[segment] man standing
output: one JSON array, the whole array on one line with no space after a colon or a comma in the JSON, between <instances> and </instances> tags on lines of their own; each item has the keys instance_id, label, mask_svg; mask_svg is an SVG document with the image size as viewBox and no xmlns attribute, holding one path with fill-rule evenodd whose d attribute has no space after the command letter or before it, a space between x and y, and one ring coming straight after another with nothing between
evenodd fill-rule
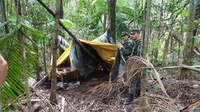
<instances>
[{"instance_id":1,"label":"man standing","mask_svg":"<svg viewBox=\"0 0 200 112\"><path fill-rule=\"evenodd\" d=\"M120 50L122 55L123 60L126 61L130 55L131 55L133 46L133 41L128 37L130 37L128 33L126 32L122 32L121 35L123 42L123 46Z\"/></svg>"},{"instance_id":2,"label":"man standing","mask_svg":"<svg viewBox=\"0 0 200 112\"><path fill-rule=\"evenodd\" d=\"M121 34L123 46L120 48L121 59L119 69L119 75L117 79L118 81L122 81L124 80L123 76L125 71L125 65L126 61L131 54L132 52L133 44L134 46L132 39L128 38L130 37L128 33L126 32L122 32Z\"/></svg>"},{"instance_id":3,"label":"man standing","mask_svg":"<svg viewBox=\"0 0 200 112\"><path fill-rule=\"evenodd\" d=\"M131 82L129 86L129 92L127 100L125 100L124 105L128 105L135 99L133 98L137 98L140 94L141 86L141 73L138 73L132 77ZM131 33L131 37L132 39L135 43L134 48L133 46L132 52L130 56L130 57L135 56L140 56L141 58L142 54L142 42L140 38L140 31L138 30L133 30Z\"/></svg>"}]
</instances>

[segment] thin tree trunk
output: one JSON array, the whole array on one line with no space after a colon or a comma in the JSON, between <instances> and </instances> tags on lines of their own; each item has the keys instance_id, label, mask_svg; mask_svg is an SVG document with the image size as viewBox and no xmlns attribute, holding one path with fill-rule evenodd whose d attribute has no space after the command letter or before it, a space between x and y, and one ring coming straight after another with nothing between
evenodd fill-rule
<instances>
[{"instance_id":1,"label":"thin tree trunk","mask_svg":"<svg viewBox=\"0 0 200 112\"><path fill-rule=\"evenodd\" d=\"M45 73L45 77L47 74L47 70L46 57L46 40L45 42L46 39L46 35L43 40L43 57L44 65ZM51 55L50 54L50 56L51 56Z\"/></svg>"},{"instance_id":2,"label":"thin tree trunk","mask_svg":"<svg viewBox=\"0 0 200 112\"><path fill-rule=\"evenodd\" d=\"M59 18L62 19L63 19L64 14L63 7L63 0L60 0L60 7Z\"/></svg>"},{"instance_id":3,"label":"thin tree trunk","mask_svg":"<svg viewBox=\"0 0 200 112\"><path fill-rule=\"evenodd\" d=\"M161 30L162 32L161 25L163 24L161 24L163 13L162 5L161 5L163 2L163 0L162 0L160 5L161 7L160 11L159 12L158 23L158 27L157 40L157 41L161 42L159 41L161 37ZM154 63L157 63L158 61L158 53L159 49L156 45L155 52ZM159 42L159 44L160 44L160 43Z\"/></svg>"},{"instance_id":4,"label":"thin tree trunk","mask_svg":"<svg viewBox=\"0 0 200 112\"><path fill-rule=\"evenodd\" d=\"M173 38L170 38L170 53L173 53Z\"/></svg>"},{"instance_id":5,"label":"thin tree trunk","mask_svg":"<svg viewBox=\"0 0 200 112\"><path fill-rule=\"evenodd\" d=\"M42 68L40 66L38 62L34 62L34 63L36 67L35 69L36 79L38 82L41 78L40 73ZM36 50L34 51L38 53L35 55L34 55L37 60L39 60L39 58L37 54L39 54L39 50L37 46L37 42L38 44L37 39L38 37L35 36L37 35L33 36L36 38L33 38L34 43L32 43L33 45L33 49ZM33 26L36 26L33 28L40 29L41 26L39 24L39 26L36 24L34 23L38 23L36 21L38 20L34 19L33 20ZM36 17L37 17L37 16L36 15Z\"/></svg>"},{"instance_id":6,"label":"thin tree trunk","mask_svg":"<svg viewBox=\"0 0 200 112\"><path fill-rule=\"evenodd\" d=\"M23 68L24 80L26 87L26 96L28 108L28 112L32 112L32 109L30 97L30 91L28 83L28 76L27 72L26 57L25 43L25 39L23 35L21 34L20 33L20 32L24 32L24 30L22 29L18 29L20 30L19 32L20 42L22 57ZM15 2L17 7L17 22L19 23L21 20L21 13L22 15L21 10L20 0L16 0Z\"/></svg>"},{"instance_id":7,"label":"thin tree trunk","mask_svg":"<svg viewBox=\"0 0 200 112\"><path fill-rule=\"evenodd\" d=\"M144 40L144 44L143 42L144 48L143 57L147 57L148 47L148 43L150 42L148 42L151 35L150 30L150 18L151 4L151 0L147 0L146 14L144 15L146 15L145 24L145 31ZM147 83L146 71L144 71L141 78L141 95L145 95L146 91ZM147 106L146 101L147 100L144 96L142 99L141 97L140 105L141 107L145 107ZM148 110L146 110L147 108L143 109L141 109L142 112L146 112Z\"/></svg>"},{"instance_id":8,"label":"thin tree trunk","mask_svg":"<svg viewBox=\"0 0 200 112\"><path fill-rule=\"evenodd\" d=\"M195 4L195 0L190 0L189 3L189 7L188 22L188 28L187 28L188 30L186 36L186 46L188 46L184 48L183 55L183 63L189 66L192 65L193 56L194 52L193 51L194 47L193 34L194 25L195 9L196 5ZM185 69L181 69L181 74L179 79L187 79L191 76L191 72L190 71Z\"/></svg>"},{"instance_id":9,"label":"thin tree trunk","mask_svg":"<svg viewBox=\"0 0 200 112\"><path fill-rule=\"evenodd\" d=\"M116 42L115 36L116 32L116 15L115 10L116 4L116 0L108 0L108 6L109 12L108 10L109 14L109 22L111 30L111 35L114 41L115 44Z\"/></svg>"},{"instance_id":10,"label":"thin tree trunk","mask_svg":"<svg viewBox=\"0 0 200 112\"><path fill-rule=\"evenodd\" d=\"M167 57L169 45L169 41L171 37L171 32L170 32L168 37L165 41L165 43L163 53L163 57L162 66L166 66L167 64Z\"/></svg>"},{"instance_id":11,"label":"thin tree trunk","mask_svg":"<svg viewBox=\"0 0 200 112\"><path fill-rule=\"evenodd\" d=\"M57 0L56 4L56 8L55 21L55 25L54 30L55 32L53 40L53 45L52 49L53 53L53 63L51 79L51 90L50 99L51 103L57 104L56 89L57 80L56 69L57 52L57 48L59 47L57 45L58 41L58 37L57 39L58 35L59 22L60 8L60 4L61 0Z\"/></svg>"},{"instance_id":12,"label":"thin tree trunk","mask_svg":"<svg viewBox=\"0 0 200 112\"><path fill-rule=\"evenodd\" d=\"M107 13L105 13L103 17L103 21L104 33L106 31L107 21Z\"/></svg>"},{"instance_id":13,"label":"thin tree trunk","mask_svg":"<svg viewBox=\"0 0 200 112\"><path fill-rule=\"evenodd\" d=\"M10 0L10 7L11 7L9 11L8 8L9 10L8 6L9 7L8 3L9 5L9 0L7 0L7 10L11 15L12 13L15 8L14 5L15 7L14 2L14 0Z\"/></svg>"},{"instance_id":14,"label":"thin tree trunk","mask_svg":"<svg viewBox=\"0 0 200 112\"><path fill-rule=\"evenodd\" d=\"M61 19L63 19L64 14L63 10L63 6L62 3L63 5L63 0L61 0L60 4L60 8L59 17ZM59 48L59 56L62 55L62 54L64 51L61 47L60 45Z\"/></svg>"},{"instance_id":15,"label":"thin tree trunk","mask_svg":"<svg viewBox=\"0 0 200 112\"><path fill-rule=\"evenodd\" d=\"M40 74L41 68L37 62L35 62L36 67L35 72L37 80L36 78L36 80L39 81L41 79ZM38 53L39 51L36 45L33 43L33 49L36 50L34 51ZM35 38L32 40L36 43L37 43L37 39ZM36 54L35 56L37 59L38 61L39 59L37 55Z\"/></svg>"},{"instance_id":16,"label":"thin tree trunk","mask_svg":"<svg viewBox=\"0 0 200 112\"><path fill-rule=\"evenodd\" d=\"M1 0L1 4L2 18L2 22L6 22L7 20L6 11L5 4L5 0ZM5 24L4 28L5 34L8 34L9 32L8 28L8 24Z\"/></svg>"}]
</instances>

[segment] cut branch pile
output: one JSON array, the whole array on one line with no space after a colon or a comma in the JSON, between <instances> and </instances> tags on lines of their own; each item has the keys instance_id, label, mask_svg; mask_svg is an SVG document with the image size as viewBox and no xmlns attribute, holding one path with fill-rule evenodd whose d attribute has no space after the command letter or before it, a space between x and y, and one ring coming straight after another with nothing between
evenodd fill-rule
<instances>
[{"instance_id":1,"label":"cut branch pile","mask_svg":"<svg viewBox=\"0 0 200 112\"><path fill-rule=\"evenodd\" d=\"M89 90L82 95L77 101L77 99L74 101L70 101L73 99L66 98L68 99L67 104L69 106L66 106L68 110L66 111L75 111L82 112L86 111L88 112L99 111L103 111L103 110L116 112L127 111L133 112L138 111L142 108L148 108L146 107L140 107L139 102L141 97L137 99L135 99L133 103L131 105L125 106L122 103L122 101L126 98L127 92L127 86L121 82L119 83L110 83L112 84L107 83L103 83ZM156 112L160 111L165 112L178 112L178 108L173 104L169 98L160 95L156 95L148 93L147 94L145 97L147 97L148 107L150 107L150 111L148 112ZM77 95L76 98L78 97Z\"/></svg>"},{"instance_id":2,"label":"cut branch pile","mask_svg":"<svg viewBox=\"0 0 200 112\"><path fill-rule=\"evenodd\" d=\"M166 95L170 100L169 96L166 91L162 82L159 74L152 64L146 60L140 57L132 57L128 59L126 65L126 70L125 72L127 76L127 82L126 82L127 84L130 83L131 78L135 75L140 72L144 69L147 68L151 68L153 70L153 74L157 81L161 89Z\"/></svg>"}]
</instances>

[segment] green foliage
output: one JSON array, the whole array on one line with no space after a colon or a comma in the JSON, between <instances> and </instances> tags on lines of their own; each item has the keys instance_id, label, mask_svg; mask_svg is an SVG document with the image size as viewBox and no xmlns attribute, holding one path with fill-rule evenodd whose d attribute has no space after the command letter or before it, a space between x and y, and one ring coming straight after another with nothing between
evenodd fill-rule
<instances>
[{"instance_id":1,"label":"green foliage","mask_svg":"<svg viewBox=\"0 0 200 112\"><path fill-rule=\"evenodd\" d=\"M7 61L9 66L9 71L4 84L2 88L1 89L1 97L4 111L8 111L10 107L9 106L11 103L15 108L15 105L18 101L19 96L22 98L25 90L25 87L23 79L22 57L22 54L20 50L20 46L19 42L20 38L19 34L23 35L26 39L25 45L26 53L27 74L32 77L34 77L35 64L37 64L41 65L41 63L36 57L36 56L40 56L40 54L34 51L33 46L34 43L40 50L39 44L43 41L44 36L43 32L38 30L38 29L33 28L33 27L37 26L35 24L33 25L31 20L41 20L42 23L42 19L36 19L38 18L33 19L35 16L34 13L29 13L34 15L32 19L30 16L22 16L22 22L17 24L17 20L16 15L15 13L9 13L8 20L6 23L9 25L9 30L10 30L8 34L3 34L3 32L0 36L0 52L4 57ZM26 31L24 32L19 31L23 28ZM33 41L33 39L37 39L37 42ZM0 26L4 26L5 23L4 23L0 25ZM42 18L45 22L47 19ZM38 21L37 25L41 24ZM34 7L29 7L32 8Z\"/></svg>"},{"instance_id":2,"label":"green foliage","mask_svg":"<svg viewBox=\"0 0 200 112\"><path fill-rule=\"evenodd\" d=\"M25 86L23 82L23 77L21 53L20 49L19 40L19 34L22 34L26 39L26 50L28 75L35 77L34 76L34 72L35 64L41 65L41 62L34 57L37 56L41 58L41 54L33 50L33 44L41 51L41 44L45 41L48 45L54 32L54 18L36 1L27 1L21 6L26 9L22 17L21 23L17 24L17 17L16 12L13 8L10 0L7 0L7 11L8 19L6 22L0 23L0 32L6 24L9 28L9 34L0 33L0 53L5 57L9 64L9 74L3 87L1 92L3 99L3 108L7 110L8 104L17 102L17 95L22 95L24 91ZM163 1L157 0L152 4L151 17L151 27L152 35L156 35L158 33L164 33L158 38L152 37L149 39L148 52L151 61L155 64L162 64L163 50L166 39L170 37L166 34L171 31L165 26L169 26L182 35L184 35L187 30L188 9L188 0L169 0ZM64 19L60 19L66 27L79 38L87 40L92 40L104 33L104 27L108 25L108 9L107 5L106 0L63 0ZM144 28L144 24L143 20L145 12L144 7L145 2L142 0L137 0L133 2L129 0L117 0L116 13L116 30L117 38L121 39L120 35L122 31L130 32L130 30L137 28ZM173 40L172 45L172 52L168 52L167 57L169 63L172 64L179 58L180 58L183 50L183 46L179 46L179 44ZM50 9L55 10L55 0L43 0L49 7ZM59 34L64 37L65 37L70 41L71 39L67 33L60 28ZM195 38L195 46L200 47L200 39L199 34L193 38ZM200 19L196 16L195 23L195 28L199 28L200 24ZM158 51L158 55L156 59L154 58L156 50ZM155 91L160 92L159 87L154 87ZM21 28L25 29L25 32L18 32ZM104 23L104 19L106 19L106 23ZM159 17L162 13L162 18ZM182 39L185 40L185 37Z\"/></svg>"},{"instance_id":3,"label":"green foliage","mask_svg":"<svg viewBox=\"0 0 200 112\"><path fill-rule=\"evenodd\" d=\"M73 28L74 27L73 23L69 20L64 19L60 19L62 23L63 23L65 27L69 28Z\"/></svg>"},{"instance_id":4,"label":"green foliage","mask_svg":"<svg viewBox=\"0 0 200 112\"><path fill-rule=\"evenodd\" d=\"M195 36L194 38L195 42L194 40L196 46L199 48L200 48L200 34L199 34Z\"/></svg>"},{"instance_id":5,"label":"green foliage","mask_svg":"<svg viewBox=\"0 0 200 112\"><path fill-rule=\"evenodd\" d=\"M18 96L22 96L25 90L25 86L23 82L22 83L23 79L22 56L20 49L19 38L20 38L18 34L20 33L18 28L10 33L0 38L0 43L5 43L0 45L2 49L0 49L0 51L8 62L9 68L8 76L6 78L5 84L3 85L1 93L2 97L3 106L3 110L5 109L6 111L9 107L8 104L13 104L14 106L17 100L18 100ZM27 74L31 77L34 72L35 62L39 63L39 59L38 61L33 54L33 52L35 52L32 47L31 44L26 44L25 47L26 51L27 69ZM29 43L29 41L26 42ZM5 46L7 47L4 47Z\"/></svg>"},{"instance_id":6,"label":"green foliage","mask_svg":"<svg viewBox=\"0 0 200 112\"><path fill-rule=\"evenodd\" d=\"M161 91L160 86L157 84L153 86L153 91L156 93L160 93Z\"/></svg>"}]
</instances>

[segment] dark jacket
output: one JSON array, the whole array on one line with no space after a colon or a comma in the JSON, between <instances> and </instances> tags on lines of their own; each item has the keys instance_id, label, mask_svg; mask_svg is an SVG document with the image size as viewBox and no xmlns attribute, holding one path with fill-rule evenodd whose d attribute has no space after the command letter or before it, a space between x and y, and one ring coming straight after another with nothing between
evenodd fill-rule
<instances>
[{"instance_id":1,"label":"dark jacket","mask_svg":"<svg viewBox=\"0 0 200 112\"><path fill-rule=\"evenodd\" d=\"M130 56L130 57L135 56L142 56L142 51L143 53L142 48L143 45L141 40L137 40L139 41L136 41L134 46L133 47L132 52Z\"/></svg>"},{"instance_id":2,"label":"dark jacket","mask_svg":"<svg viewBox=\"0 0 200 112\"><path fill-rule=\"evenodd\" d=\"M133 46L134 46L133 41L131 39L127 39L124 43L122 49L121 47L121 52L124 59L126 59L131 55Z\"/></svg>"}]
</instances>

